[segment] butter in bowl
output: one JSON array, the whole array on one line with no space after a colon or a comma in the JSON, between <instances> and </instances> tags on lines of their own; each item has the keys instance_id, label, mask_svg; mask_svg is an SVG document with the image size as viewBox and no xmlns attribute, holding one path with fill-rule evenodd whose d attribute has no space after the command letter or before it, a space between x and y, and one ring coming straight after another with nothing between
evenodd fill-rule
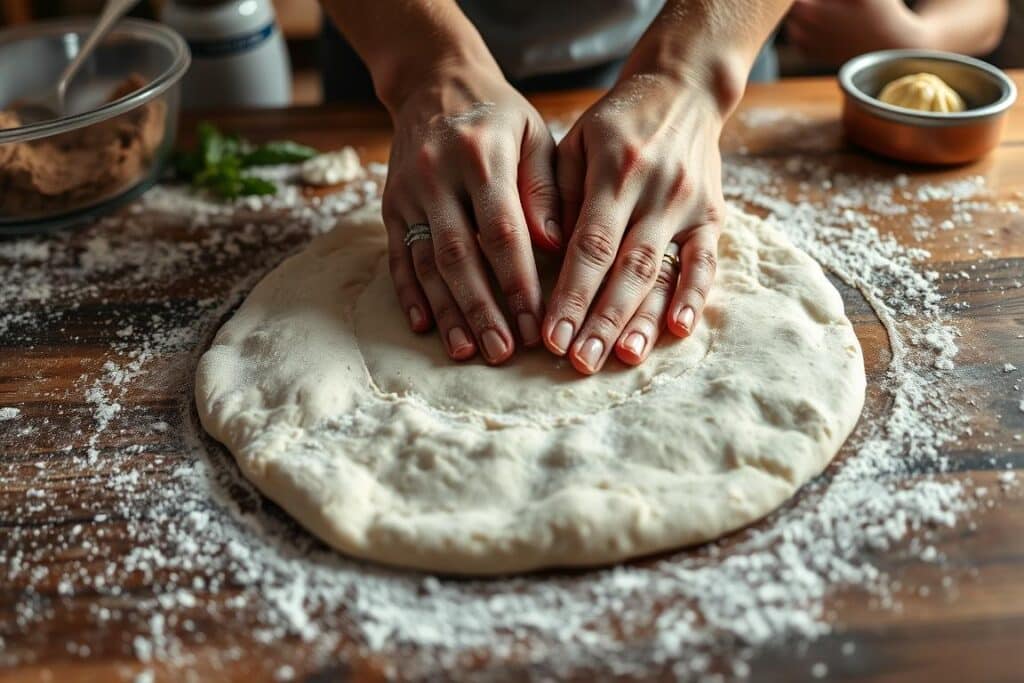
<instances>
[{"instance_id":1,"label":"butter in bowl","mask_svg":"<svg viewBox=\"0 0 1024 683\"><path fill-rule=\"evenodd\" d=\"M844 97L842 118L846 134L853 143L880 155L911 163L946 165L967 163L981 158L999 144L1008 112L1016 98L1016 88L1013 81L999 69L983 61L954 53L924 50L887 50L863 54L847 62L839 71L839 81Z\"/></svg>"}]
</instances>

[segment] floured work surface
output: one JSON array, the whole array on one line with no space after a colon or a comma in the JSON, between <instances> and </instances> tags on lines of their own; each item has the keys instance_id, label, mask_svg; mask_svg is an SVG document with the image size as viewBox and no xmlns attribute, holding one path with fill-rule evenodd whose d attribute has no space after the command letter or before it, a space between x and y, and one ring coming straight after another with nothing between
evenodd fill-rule
<instances>
[{"instance_id":1,"label":"floured work surface","mask_svg":"<svg viewBox=\"0 0 1024 683\"><path fill-rule=\"evenodd\" d=\"M875 300L903 349L895 367L883 327L861 293L834 278L862 346L868 377L867 403L859 425L834 462L777 513L722 541L605 570L543 573L520 579L452 580L352 561L320 543L246 483L229 453L202 434L192 409L191 376L214 335L260 278L379 189L380 169L319 203L308 203L290 188L273 201L226 207L194 198L182 188L157 188L140 204L86 231L1 243L0 462L0 660L25 675L47 669L56 680L89 672L111 681L147 672L176 681L190 670L205 679L285 680L315 673L361 680L391 671L407 676L522 678L522 674L699 678L706 670L773 680L886 676L886 680L1011 680L1021 669L1023 509L1018 476L1024 420L1020 348L1022 228L1019 212L1024 184L1024 132L1011 125L1005 146L987 163L953 172L910 174L843 149L837 125L838 100L831 82L804 82L752 89L735 126L728 131L725 187L731 201L770 220L792 242ZM364 159L386 159L387 121L362 113L294 111L227 116L216 123L254 139L294 138L326 150L355 143ZM543 110L558 116L581 108L583 96L564 96Z\"/></svg>"}]
</instances>

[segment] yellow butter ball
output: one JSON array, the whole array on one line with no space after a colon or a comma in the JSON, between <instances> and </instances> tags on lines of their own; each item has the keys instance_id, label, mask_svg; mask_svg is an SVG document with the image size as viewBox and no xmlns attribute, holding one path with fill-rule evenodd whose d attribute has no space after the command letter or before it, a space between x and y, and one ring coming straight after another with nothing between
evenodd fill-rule
<instances>
[{"instance_id":1,"label":"yellow butter ball","mask_svg":"<svg viewBox=\"0 0 1024 683\"><path fill-rule=\"evenodd\" d=\"M923 72L904 76L890 82L884 87L879 95L881 101L892 105L914 110L946 113L963 111L966 107L964 100L955 90L939 77L933 74Z\"/></svg>"}]
</instances>

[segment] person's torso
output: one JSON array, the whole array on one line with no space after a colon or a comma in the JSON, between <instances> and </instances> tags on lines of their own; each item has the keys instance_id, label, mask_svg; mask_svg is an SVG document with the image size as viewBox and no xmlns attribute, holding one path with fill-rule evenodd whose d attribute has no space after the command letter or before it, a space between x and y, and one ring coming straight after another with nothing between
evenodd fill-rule
<instances>
[{"instance_id":1,"label":"person's torso","mask_svg":"<svg viewBox=\"0 0 1024 683\"><path fill-rule=\"evenodd\" d=\"M577 0L573 2L534 3L527 0L459 0L459 5L478 30L508 77L518 79L547 74L568 72L620 59L628 53L662 7L664 0Z\"/></svg>"}]
</instances>

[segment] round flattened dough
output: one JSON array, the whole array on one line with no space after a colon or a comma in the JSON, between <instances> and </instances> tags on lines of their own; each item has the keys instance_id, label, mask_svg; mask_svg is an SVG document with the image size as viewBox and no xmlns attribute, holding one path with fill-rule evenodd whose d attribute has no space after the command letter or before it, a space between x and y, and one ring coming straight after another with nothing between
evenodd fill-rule
<instances>
[{"instance_id":1,"label":"round flattened dough","mask_svg":"<svg viewBox=\"0 0 1024 683\"><path fill-rule=\"evenodd\" d=\"M865 380L861 350L838 295L817 264L767 224L733 208L723 233L717 279L701 324L688 340L663 339L645 364L631 369L612 361L609 368L587 379L543 349L519 353L507 367L449 362L436 335L409 333L389 283L379 203L351 216L265 277L220 331L198 365L196 403L204 427L231 450L245 475L307 528L335 548L355 556L406 567L465 574L505 573L551 566L597 565L713 539L765 516L825 467L856 423L863 404Z\"/></svg>"}]
</instances>

